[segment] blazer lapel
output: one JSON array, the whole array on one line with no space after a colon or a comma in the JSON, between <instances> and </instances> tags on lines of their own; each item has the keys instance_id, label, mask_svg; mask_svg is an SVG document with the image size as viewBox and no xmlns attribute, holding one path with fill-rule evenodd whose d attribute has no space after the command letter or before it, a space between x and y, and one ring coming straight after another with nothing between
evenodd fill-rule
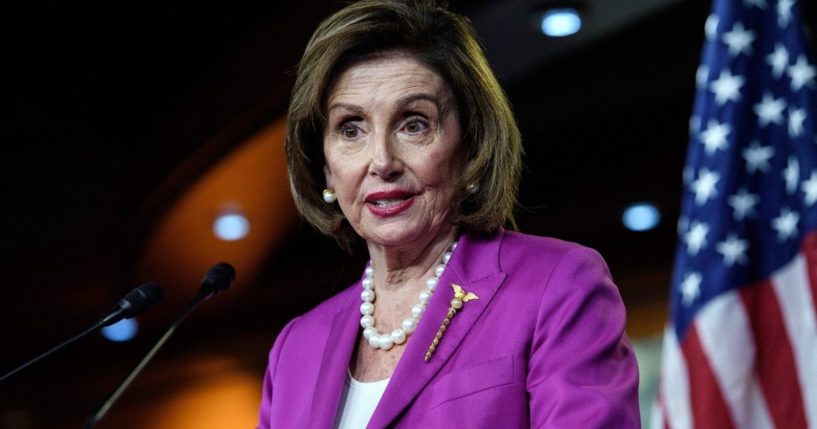
<instances>
[{"instance_id":1,"label":"blazer lapel","mask_svg":"<svg viewBox=\"0 0 817 429\"><path fill-rule=\"evenodd\" d=\"M376 428L389 426L412 402L445 365L490 303L506 276L499 268L497 257L502 234L502 231L488 240L482 240L478 237L463 235L438 285L416 330L413 334L369 423L369 427ZM469 301L453 316L432 357L426 362L424 357L447 313L454 294L451 283L459 285L467 292L474 293L479 299Z\"/></svg>"},{"instance_id":2,"label":"blazer lapel","mask_svg":"<svg viewBox=\"0 0 817 429\"><path fill-rule=\"evenodd\" d=\"M311 423L311 427L322 428L333 427L338 409L352 354L357 341L359 329L359 314L356 310L358 294L352 293L349 300L343 304L333 319L323 354L318 377L318 381L311 406L313 417Z\"/></svg>"}]
</instances>

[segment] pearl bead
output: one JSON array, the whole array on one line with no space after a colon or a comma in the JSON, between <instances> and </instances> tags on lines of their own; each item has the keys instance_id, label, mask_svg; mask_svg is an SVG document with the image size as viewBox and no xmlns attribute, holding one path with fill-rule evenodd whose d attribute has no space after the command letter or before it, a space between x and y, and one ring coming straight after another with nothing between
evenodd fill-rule
<instances>
[{"instance_id":1,"label":"pearl bead","mask_svg":"<svg viewBox=\"0 0 817 429\"><path fill-rule=\"evenodd\" d=\"M364 277L361 282L362 286L360 311L362 315L360 323L363 328L363 336L370 346L376 349L388 350L396 344L402 344L407 340L407 336L416 330L419 319L424 312L426 306L439 282L439 278L445 270L446 265L452 256L452 252L457 247L455 242L449 250L443 253L440 264L434 267L434 275L426 283L426 290L420 292L418 296L418 303L411 307L411 316L402 322L402 329L398 328L393 330L390 334L381 334L375 326L374 311L374 303L376 295L373 280L373 269L370 263L364 270ZM462 302L458 300L460 305L456 308L462 307Z\"/></svg>"},{"instance_id":2,"label":"pearl bead","mask_svg":"<svg viewBox=\"0 0 817 429\"><path fill-rule=\"evenodd\" d=\"M450 305L451 303L452 308L459 309L462 307L463 303L460 299L455 298L451 300Z\"/></svg>"},{"instance_id":3,"label":"pearl bead","mask_svg":"<svg viewBox=\"0 0 817 429\"><path fill-rule=\"evenodd\" d=\"M457 242L454 242L451 247L451 251L453 252L457 247Z\"/></svg>"},{"instance_id":4,"label":"pearl bead","mask_svg":"<svg viewBox=\"0 0 817 429\"><path fill-rule=\"evenodd\" d=\"M411 333L416 329L417 323L418 322L414 319L405 319L402 324L402 327L405 333Z\"/></svg>"},{"instance_id":5,"label":"pearl bead","mask_svg":"<svg viewBox=\"0 0 817 429\"><path fill-rule=\"evenodd\" d=\"M385 350L389 350L394 344L392 340L390 335L383 335L378 338L378 344L381 349Z\"/></svg>"},{"instance_id":6,"label":"pearl bead","mask_svg":"<svg viewBox=\"0 0 817 429\"><path fill-rule=\"evenodd\" d=\"M401 344L405 342L406 338L406 332L401 329L396 329L392 331L391 336L392 341L396 344Z\"/></svg>"}]
</instances>

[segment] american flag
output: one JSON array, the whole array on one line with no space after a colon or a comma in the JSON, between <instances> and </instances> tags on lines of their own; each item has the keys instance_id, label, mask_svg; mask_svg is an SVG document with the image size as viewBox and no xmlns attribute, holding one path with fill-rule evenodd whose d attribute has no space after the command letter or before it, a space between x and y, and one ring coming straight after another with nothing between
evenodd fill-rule
<instances>
[{"instance_id":1,"label":"american flag","mask_svg":"<svg viewBox=\"0 0 817 429\"><path fill-rule=\"evenodd\" d=\"M678 245L672 282L670 320L665 331L659 396L652 413L652 428L817 428L817 163L817 132L815 128L817 105L817 73L802 30L797 0L716 0L705 24L706 39L697 76L697 92L690 129Z\"/></svg>"}]
</instances>

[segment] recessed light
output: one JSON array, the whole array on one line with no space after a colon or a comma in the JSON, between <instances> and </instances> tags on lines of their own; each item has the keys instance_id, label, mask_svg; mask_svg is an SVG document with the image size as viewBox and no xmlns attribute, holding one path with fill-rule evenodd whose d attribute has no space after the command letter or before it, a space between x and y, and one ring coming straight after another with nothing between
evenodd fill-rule
<instances>
[{"instance_id":1,"label":"recessed light","mask_svg":"<svg viewBox=\"0 0 817 429\"><path fill-rule=\"evenodd\" d=\"M104 327L101 331L103 336L110 341L119 342L129 341L135 337L139 329L138 324L135 319L123 319L112 325Z\"/></svg>"},{"instance_id":2,"label":"recessed light","mask_svg":"<svg viewBox=\"0 0 817 429\"><path fill-rule=\"evenodd\" d=\"M213 233L219 238L225 241L234 241L242 239L248 234L250 227L249 221L243 215L233 213L219 216L213 223Z\"/></svg>"},{"instance_id":3,"label":"recessed light","mask_svg":"<svg viewBox=\"0 0 817 429\"><path fill-rule=\"evenodd\" d=\"M636 203L629 206L624 210L622 217L622 221L625 227L634 231L646 231L655 228L660 221L660 212L653 204L641 202L643 203Z\"/></svg>"},{"instance_id":4,"label":"recessed light","mask_svg":"<svg viewBox=\"0 0 817 429\"><path fill-rule=\"evenodd\" d=\"M542 15L541 24L541 31L546 35L550 37L564 37L574 34L580 30L582 24L580 15L576 9L570 8L559 8L557 9L551 9L547 11Z\"/></svg>"}]
</instances>

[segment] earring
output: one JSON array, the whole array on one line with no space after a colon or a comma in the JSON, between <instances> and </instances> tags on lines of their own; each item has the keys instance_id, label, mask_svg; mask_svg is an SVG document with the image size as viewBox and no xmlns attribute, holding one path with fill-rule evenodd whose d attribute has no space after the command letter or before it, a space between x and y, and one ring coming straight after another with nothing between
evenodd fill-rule
<instances>
[{"instance_id":1,"label":"earring","mask_svg":"<svg viewBox=\"0 0 817 429\"><path fill-rule=\"evenodd\" d=\"M468 194L475 195L479 190L479 185L475 183L471 183L466 186L466 190Z\"/></svg>"},{"instance_id":2,"label":"earring","mask_svg":"<svg viewBox=\"0 0 817 429\"><path fill-rule=\"evenodd\" d=\"M322 193L323 199L326 203L331 204L337 201L337 198L334 189L330 188L325 188Z\"/></svg>"}]
</instances>

